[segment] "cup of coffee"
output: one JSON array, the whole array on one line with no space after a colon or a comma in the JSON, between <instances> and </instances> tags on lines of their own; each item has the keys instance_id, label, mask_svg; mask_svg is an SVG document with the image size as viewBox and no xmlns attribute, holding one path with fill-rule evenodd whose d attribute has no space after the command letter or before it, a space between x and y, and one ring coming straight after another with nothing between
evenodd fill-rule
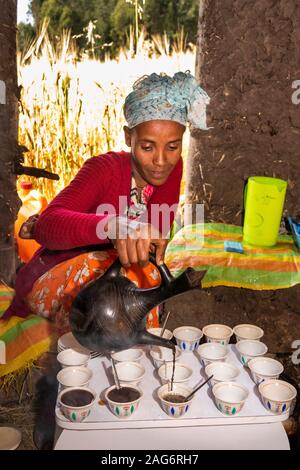
<instances>
[{"instance_id":1,"label":"cup of coffee","mask_svg":"<svg viewBox=\"0 0 300 470\"><path fill-rule=\"evenodd\" d=\"M88 387L71 387L63 389L58 396L58 400L60 407L61 411L66 418L73 422L81 422L89 415L94 404L96 400L97 396L96 392L92 389Z\"/></svg>"},{"instance_id":2,"label":"cup of coffee","mask_svg":"<svg viewBox=\"0 0 300 470\"><path fill-rule=\"evenodd\" d=\"M121 418L128 418L135 412L138 407L143 394L142 390L138 387L134 385L130 384L131 385L121 386L119 389L115 386L108 388L105 393L105 399L107 403L109 408L116 417Z\"/></svg>"},{"instance_id":3,"label":"cup of coffee","mask_svg":"<svg viewBox=\"0 0 300 470\"><path fill-rule=\"evenodd\" d=\"M170 382L160 387L157 392L161 407L166 414L170 417L175 418L181 417L186 414L190 407L192 401L194 397L194 395L187 400L187 397L192 393L193 389L183 384L174 383L171 391L170 388Z\"/></svg>"}]
</instances>

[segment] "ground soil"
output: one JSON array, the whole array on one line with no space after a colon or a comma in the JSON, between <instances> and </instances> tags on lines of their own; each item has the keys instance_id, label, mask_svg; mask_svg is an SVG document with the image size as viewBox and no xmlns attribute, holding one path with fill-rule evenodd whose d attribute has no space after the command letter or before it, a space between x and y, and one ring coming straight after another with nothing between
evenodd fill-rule
<instances>
[{"instance_id":1,"label":"ground soil","mask_svg":"<svg viewBox=\"0 0 300 470\"><path fill-rule=\"evenodd\" d=\"M58 389L58 384L56 376L60 368L56 359L57 353L57 346L54 342L50 351L44 354L28 369L19 375L8 385L1 388L0 393L0 425L15 426L22 432L22 441L18 450L51 450L53 447L53 443L55 427L55 413L54 413Z\"/></svg>"},{"instance_id":2,"label":"ground soil","mask_svg":"<svg viewBox=\"0 0 300 470\"><path fill-rule=\"evenodd\" d=\"M241 323L251 323L260 326L265 331L264 340L272 353L293 354L292 342L300 337L300 316L297 303L300 291L300 286L274 291L254 291L247 289L234 288L221 286L208 289L190 292L166 302L166 308L172 312L170 319L170 326L173 327L188 324L193 324L201 328L210 323L223 323L232 327Z\"/></svg>"}]
</instances>

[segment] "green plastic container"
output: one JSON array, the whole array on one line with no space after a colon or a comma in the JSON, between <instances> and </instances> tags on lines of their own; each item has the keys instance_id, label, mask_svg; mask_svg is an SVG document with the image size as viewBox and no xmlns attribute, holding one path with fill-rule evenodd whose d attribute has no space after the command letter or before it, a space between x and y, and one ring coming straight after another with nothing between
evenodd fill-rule
<instances>
[{"instance_id":1,"label":"green plastic container","mask_svg":"<svg viewBox=\"0 0 300 470\"><path fill-rule=\"evenodd\" d=\"M282 216L287 186L287 182L277 178L257 176L248 177L248 181L245 187L244 197L245 213L243 231L243 239L244 243L257 246L262 246L271 247L276 245Z\"/></svg>"}]
</instances>

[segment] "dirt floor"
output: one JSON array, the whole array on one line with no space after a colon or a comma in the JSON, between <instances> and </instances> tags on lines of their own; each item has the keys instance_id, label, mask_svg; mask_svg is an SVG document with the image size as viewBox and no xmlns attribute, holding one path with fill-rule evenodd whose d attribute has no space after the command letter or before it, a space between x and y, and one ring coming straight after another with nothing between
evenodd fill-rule
<instances>
[{"instance_id":1,"label":"dirt floor","mask_svg":"<svg viewBox=\"0 0 300 470\"><path fill-rule=\"evenodd\" d=\"M6 405L2 404L0 408L0 426L6 425L7 426L15 426L21 431L22 435L22 441L18 449L19 450L36 450L33 440L34 417L34 413L32 411L32 399L28 397L20 403L17 401Z\"/></svg>"},{"instance_id":2,"label":"dirt floor","mask_svg":"<svg viewBox=\"0 0 300 470\"><path fill-rule=\"evenodd\" d=\"M52 351L42 355L30 369L20 375L7 386L3 387L0 391L0 425L10 425L18 427L22 433L22 441L18 450L51 450L53 447L53 443L55 424L55 418L54 413L58 387L56 377L59 367L56 357L56 345L53 345Z\"/></svg>"},{"instance_id":3,"label":"dirt floor","mask_svg":"<svg viewBox=\"0 0 300 470\"><path fill-rule=\"evenodd\" d=\"M24 373L14 382L8 387L0 391L0 426L14 426L21 430L22 436L22 441L18 449L19 450L35 450L36 448L33 441L33 434L35 415L33 408L34 398L34 383L28 373ZM35 375L35 368L33 368L31 374L31 375Z\"/></svg>"}]
</instances>

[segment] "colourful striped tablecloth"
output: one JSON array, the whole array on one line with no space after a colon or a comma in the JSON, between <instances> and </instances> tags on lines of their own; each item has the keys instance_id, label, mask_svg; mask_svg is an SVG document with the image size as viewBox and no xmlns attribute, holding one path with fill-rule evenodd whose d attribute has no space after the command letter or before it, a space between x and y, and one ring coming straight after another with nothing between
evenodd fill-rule
<instances>
[{"instance_id":1,"label":"colourful striped tablecloth","mask_svg":"<svg viewBox=\"0 0 300 470\"><path fill-rule=\"evenodd\" d=\"M188 267L192 267L197 270L208 269L202 281L202 287L222 286L239 287L257 290L272 290L288 288L300 283L300 252L294 244L292 237L287 235L280 235L276 246L271 248L263 248L244 245L244 253L242 254L224 251L224 240L242 242L242 227L238 226L221 224L199 224L185 227L176 233L168 246L165 261L173 275L177 276Z\"/></svg>"},{"instance_id":2,"label":"colourful striped tablecloth","mask_svg":"<svg viewBox=\"0 0 300 470\"><path fill-rule=\"evenodd\" d=\"M0 378L2 377L21 372L31 365L41 354L49 350L52 339L52 333L49 322L41 317L35 315L31 315L24 319L20 317L14 316L7 320L1 320L1 317L10 304L14 294L14 290L6 286L0 284L0 342L1 354L4 349L5 364L0 364Z\"/></svg>"}]
</instances>

